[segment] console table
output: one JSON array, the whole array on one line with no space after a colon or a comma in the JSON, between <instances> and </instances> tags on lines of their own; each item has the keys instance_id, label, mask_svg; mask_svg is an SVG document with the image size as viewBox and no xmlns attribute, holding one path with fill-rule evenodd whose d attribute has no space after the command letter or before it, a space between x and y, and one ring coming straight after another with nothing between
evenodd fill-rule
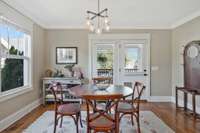
<instances>
[{"instance_id":1,"label":"console table","mask_svg":"<svg viewBox=\"0 0 200 133\"><path fill-rule=\"evenodd\" d=\"M48 89L50 84L54 83L55 82L60 82L63 88L64 93L63 94L64 101L79 102L81 102L81 100L69 94L68 89L69 88L73 87L74 86L79 85L81 84L81 80L76 78L71 77L63 78L55 77L57 78L51 77L46 77L44 78L43 79L43 86L42 90L43 94L43 105L45 105L47 101L48 102L54 101L54 98L50 90Z\"/></svg>"}]
</instances>

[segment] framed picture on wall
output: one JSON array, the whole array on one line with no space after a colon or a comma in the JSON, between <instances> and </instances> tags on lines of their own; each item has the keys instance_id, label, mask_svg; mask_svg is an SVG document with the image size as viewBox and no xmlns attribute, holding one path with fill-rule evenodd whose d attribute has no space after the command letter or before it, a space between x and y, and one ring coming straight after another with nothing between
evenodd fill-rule
<instances>
[{"instance_id":1,"label":"framed picture on wall","mask_svg":"<svg viewBox=\"0 0 200 133\"><path fill-rule=\"evenodd\" d=\"M78 62L77 55L78 51L77 47L56 47L56 64L77 64Z\"/></svg>"}]
</instances>

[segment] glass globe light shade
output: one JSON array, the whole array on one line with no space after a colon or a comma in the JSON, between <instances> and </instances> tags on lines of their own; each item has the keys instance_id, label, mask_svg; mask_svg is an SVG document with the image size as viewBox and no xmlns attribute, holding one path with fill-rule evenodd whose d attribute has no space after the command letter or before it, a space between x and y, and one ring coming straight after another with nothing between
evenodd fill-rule
<instances>
[{"instance_id":1,"label":"glass globe light shade","mask_svg":"<svg viewBox=\"0 0 200 133\"><path fill-rule=\"evenodd\" d=\"M101 28L97 28L96 31L97 34L101 34L102 33L102 29Z\"/></svg>"}]
</instances>

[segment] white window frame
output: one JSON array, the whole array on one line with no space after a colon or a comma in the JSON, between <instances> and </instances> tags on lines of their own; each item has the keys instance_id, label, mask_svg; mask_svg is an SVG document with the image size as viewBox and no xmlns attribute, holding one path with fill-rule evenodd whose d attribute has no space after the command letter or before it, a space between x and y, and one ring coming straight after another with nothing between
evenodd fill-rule
<instances>
[{"instance_id":1,"label":"white window frame","mask_svg":"<svg viewBox=\"0 0 200 133\"><path fill-rule=\"evenodd\" d=\"M31 31L28 31L22 28L15 23L6 18L2 16L0 16L0 23L2 19L3 20L9 23L9 25L11 25L20 31L21 31L30 36L29 44L28 49L28 55L24 56L14 55L1 55L0 53L0 58L4 58L17 59L22 59L28 61L28 66L27 68L28 70L23 71L28 73L25 74L23 74L28 76L27 83L28 84L20 87L14 88L10 90L3 92L1 92L1 82L0 83L0 102L10 99L19 95L21 95L30 91L33 89L32 84L33 84L32 77L32 53L33 47L32 42L33 36ZM0 42L1 44L1 39ZM0 76L0 78L1 81L1 78ZM25 67L24 69L26 69ZM1 73L0 74L1 77Z\"/></svg>"}]
</instances>

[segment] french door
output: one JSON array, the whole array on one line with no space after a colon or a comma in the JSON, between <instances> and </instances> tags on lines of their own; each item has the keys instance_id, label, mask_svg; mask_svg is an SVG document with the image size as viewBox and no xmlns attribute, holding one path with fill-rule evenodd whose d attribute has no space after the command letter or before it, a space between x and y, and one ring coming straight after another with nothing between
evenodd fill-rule
<instances>
[{"instance_id":1,"label":"french door","mask_svg":"<svg viewBox=\"0 0 200 133\"><path fill-rule=\"evenodd\" d=\"M91 50L91 76L94 77L101 76L108 77L112 77L113 81L113 84L118 84L125 85L131 87L133 86L135 81L138 81L143 83L147 87L142 97L143 99L147 99L149 95L148 93L149 93L148 89L150 89L149 64L149 51L148 47L147 42L146 40L140 40L134 39L130 40L105 40L102 39L98 40L94 40L92 41Z\"/></svg>"}]
</instances>

